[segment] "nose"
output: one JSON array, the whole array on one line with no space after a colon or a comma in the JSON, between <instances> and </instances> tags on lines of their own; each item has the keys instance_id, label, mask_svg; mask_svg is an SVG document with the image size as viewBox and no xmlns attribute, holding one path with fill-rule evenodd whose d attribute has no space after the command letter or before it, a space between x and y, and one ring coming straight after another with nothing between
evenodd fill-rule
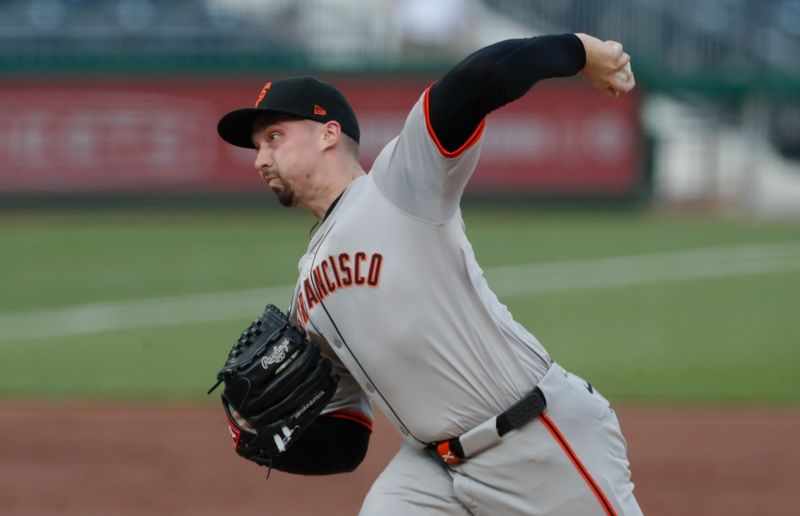
<instances>
[{"instance_id":1,"label":"nose","mask_svg":"<svg viewBox=\"0 0 800 516\"><path fill-rule=\"evenodd\" d=\"M258 150L255 161L254 165L256 170L263 178L266 173L273 165L272 154L270 150L263 147Z\"/></svg>"}]
</instances>

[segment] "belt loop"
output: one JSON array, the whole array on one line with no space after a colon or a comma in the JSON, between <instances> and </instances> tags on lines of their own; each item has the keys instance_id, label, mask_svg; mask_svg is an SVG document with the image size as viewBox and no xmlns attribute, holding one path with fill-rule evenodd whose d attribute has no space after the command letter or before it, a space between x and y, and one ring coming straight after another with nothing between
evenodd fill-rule
<instances>
[{"instance_id":1,"label":"belt loop","mask_svg":"<svg viewBox=\"0 0 800 516\"><path fill-rule=\"evenodd\" d=\"M501 437L513 429L519 428L538 416L546 407L546 400L540 388L537 385L527 396L508 409L497 417L497 429L498 433Z\"/></svg>"}]
</instances>

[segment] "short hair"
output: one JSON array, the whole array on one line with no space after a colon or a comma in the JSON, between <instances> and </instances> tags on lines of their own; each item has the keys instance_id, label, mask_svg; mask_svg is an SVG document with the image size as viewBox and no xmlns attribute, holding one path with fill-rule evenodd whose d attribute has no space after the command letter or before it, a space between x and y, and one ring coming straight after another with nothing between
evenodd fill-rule
<instances>
[{"instance_id":1,"label":"short hair","mask_svg":"<svg viewBox=\"0 0 800 516\"><path fill-rule=\"evenodd\" d=\"M360 149L359 143L355 141L352 137L343 132L340 132L340 138L343 144L346 151L350 154L356 159L359 157L359 153Z\"/></svg>"}]
</instances>

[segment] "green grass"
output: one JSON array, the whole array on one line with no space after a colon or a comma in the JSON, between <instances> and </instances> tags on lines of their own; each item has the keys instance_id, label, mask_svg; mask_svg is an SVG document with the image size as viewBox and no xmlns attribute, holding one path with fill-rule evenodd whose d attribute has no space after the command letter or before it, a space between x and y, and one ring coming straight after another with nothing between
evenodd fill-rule
<instances>
[{"instance_id":1,"label":"green grass","mask_svg":"<svg viewBox=\"0 0 800 516\"><path fill-rule=\"evenodd\" d=\"M537 336L560 363L589 379L612 399L651 402L799 402L800 389L800 268L786 272L515 296L504 299L519 320ZM0 280L4 295L0 297L0 316L84 304L293 284L297 276L297 261L307 242L312 221L304 213L269 209L232 212L127 213L111 211L4 215L0 224ZM0 340L0 397L47 397L202 398L233 340L255 313L242 313L241 319L44 338ZM759 222L708 217L596 212L548 212L520 209L464 208L468 232L483 267L761 243L800 243L800 222ZM287 299L263 300L285 306Z\"/></svg>"},{"instance_id":2,"label":"green grass","mask_svg":"<svg viewBox=\"0 0 800 516\"><path fill-rule=\"evenodd\" d=\"M796 373L800 355L798 345L800 302L796 299L800 288L800 275L774 274L731 279L721 279L643 286L544 296L509 303L513 312L528 314L528 323L556 359L599 386L609 397L648 401L669 400L707 401L745 400L800 401L800 376Z\"/></svg>"},{"instance_id":3,"label":"green grass","mask_svg":"<svg viewBox=\"0 0 800 516\"><path fill-rule=\"evenodd\" d=\"M123 214L111 211L94 214L71 213L6 217L0 225L0 254L3 258L0 280L6 291L15 293L0 298L0 311L31 309L89 302L252 287L258 283L287 282L307 242L307 235L312 222L308 216L300 213L289 215L277 212L169 214Z\"/></svg>"}]
</instances>

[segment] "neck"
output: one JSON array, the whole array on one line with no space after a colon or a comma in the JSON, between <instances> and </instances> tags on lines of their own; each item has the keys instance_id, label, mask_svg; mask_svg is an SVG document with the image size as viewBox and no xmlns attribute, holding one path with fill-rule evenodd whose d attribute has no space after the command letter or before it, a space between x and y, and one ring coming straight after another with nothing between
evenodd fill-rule
<instances>
[{"instance_id":1,"label":"neck","mask_svg":"<svg viewBox=\"0 0 800 516\"><path fill-rule=\"evenodd\" d=\"M318 222L322 222L332 204L344 191L350 183L361 176L366 175L364 171L354 158L351 163L343 164L338 167L334 167L323 172L330 179L320 191L313 201L308 203L306 207L312 214Z\"/></svg>"}]
</instances>

